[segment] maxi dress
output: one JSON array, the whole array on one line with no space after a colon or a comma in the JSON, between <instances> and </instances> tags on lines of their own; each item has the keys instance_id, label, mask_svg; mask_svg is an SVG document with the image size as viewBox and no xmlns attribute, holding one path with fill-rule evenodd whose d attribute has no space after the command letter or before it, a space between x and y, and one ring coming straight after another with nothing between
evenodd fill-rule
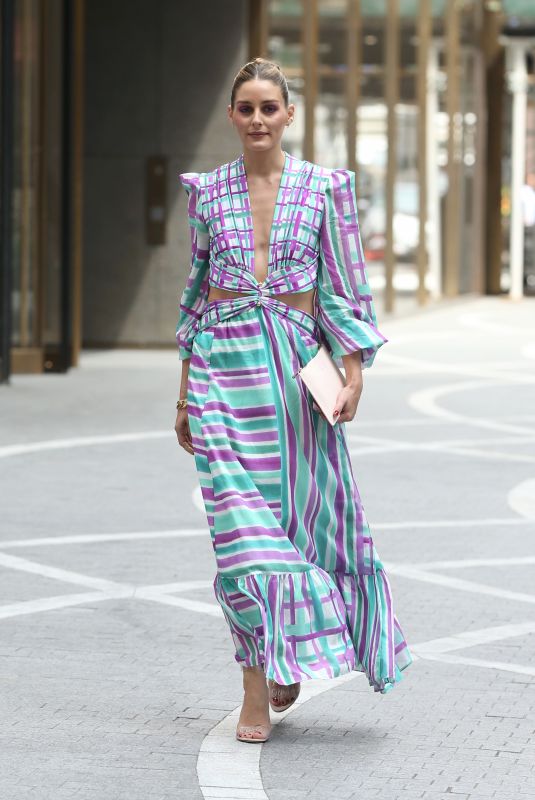
<instances>
[{"instance_id":1,"label":"maxi dress","mask_svg":"<svg viewBox=\"0 0 535 800\"><path fill-rule=\"evenodd\" d=\"M310 679L333 678L353 670L364 672L375 692L387 693L401 678L401 673L413 660L394 610L390 583L375 548L353 473L344 423L331 424L317 411L310 393L295 373L325 344L340 368L342 355L361 350L363 368L369 368L386 337L379 332L364 263L355 198L355 172L343 169L329 169L283 152L285 157L270 234L267 278L261 284L255 275L252 215L243 155L209 172L186 172L178 176L187 193L192 252L190 272L181 298L176 336L180 360L190 358L187 394L192 445L217 567L213 587L235 645L235 659L241 666L262 666L267 677L284 686ZM313 315L285 304L276 297L283 292L303 292L315 287ZM244 294L239 297L207 301L210 284Z\"/></svg>"}]
</instances>

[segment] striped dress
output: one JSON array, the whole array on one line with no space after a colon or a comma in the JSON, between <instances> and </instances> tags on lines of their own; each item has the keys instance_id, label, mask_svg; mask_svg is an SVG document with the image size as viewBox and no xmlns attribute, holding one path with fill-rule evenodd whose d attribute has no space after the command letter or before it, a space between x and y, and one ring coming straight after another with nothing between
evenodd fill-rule
<instances>
[{"instance_id":1,"label":"striped dress","mask_svg":"<svg viewBox=\"0 0 535 800\"><path fill-rule=\"evenodd\" d=\"M390 584L373 542L352 470L344 422L331 426L317 410L308 391L295 373L325 344L339 366L343 366L341 356L361 349L363 368L371 367L378 349L388 340L378 330L362 252L355 197L355 173L344 169L328 169L284 153L285 159L270 234L267 278L261 284L255 275L252 215L243 155L209 172L180 174L187 195L192 248L190 272L181 299L176 335L180 359L190 359L187 393L189 422L196 465L216 562L214 591L230 629L238 664L263 667L267 677L285 685L310 679L333 678L352 670L364 671L373 690L386 694L401 677L401 673L413 660L394 610ZM314 287L314 316L276 299L282 292L303 292ZM240 292L243 296L208 302L209 285Z\"/></svg>"}]
</instances>

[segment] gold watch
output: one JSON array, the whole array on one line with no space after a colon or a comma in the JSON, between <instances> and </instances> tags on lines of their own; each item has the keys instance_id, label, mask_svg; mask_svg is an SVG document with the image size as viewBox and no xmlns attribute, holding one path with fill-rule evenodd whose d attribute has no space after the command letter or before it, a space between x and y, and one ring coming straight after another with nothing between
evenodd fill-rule
<instances>
[{"instance_id":1,"label":"gold watch","mask_svg":"<svg viewBox=\"0 0 535 800\"><path fill-rule=\"evenodd\" d=\"M183 398L178 400L176 406L177 410L186 408L187 406L187 398Z\"/></svg>"}]
</instances>

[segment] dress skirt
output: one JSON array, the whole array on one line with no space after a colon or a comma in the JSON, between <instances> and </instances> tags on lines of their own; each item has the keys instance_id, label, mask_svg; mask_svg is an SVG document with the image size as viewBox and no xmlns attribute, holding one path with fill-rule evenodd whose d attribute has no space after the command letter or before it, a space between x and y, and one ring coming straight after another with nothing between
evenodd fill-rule
<instances>
[{"instance_id":1,"label":"dress skirt","mask_svg":"<svg viewBox=\"0 0 535 800\"><path fill-rule=\"evenodd\" d=\"M315 317L269 296L260 300L246 296L207 303L193 341L188 380L188 414L196 465L217 565L213 587L234 641L236 661L243 666L262 666L267 677L285 685L311 679L336 677L352 670L364 671L373 690L386 694L413 660L394 611L390 583L374 546L352 470L343 422L332 427L313 406L311 395L295 373L316 353L319 346Z\"/></svg>"}]
</instances>

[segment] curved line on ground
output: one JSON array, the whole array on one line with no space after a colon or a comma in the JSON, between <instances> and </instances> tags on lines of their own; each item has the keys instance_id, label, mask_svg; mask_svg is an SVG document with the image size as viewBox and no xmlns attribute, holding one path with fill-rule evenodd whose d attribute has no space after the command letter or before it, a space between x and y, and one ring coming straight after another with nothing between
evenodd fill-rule
<instances>
[{"instance_id":1,"label":"curved line on ground","mask_svg":"<svg viewBox=\"0 0 535 800\"><path fill-rule=\"evenodd\" d=\"M511 326L507 327L488 320L485 315L478 313L462 313L457 316L457 322L464 327L481 331L485 333L493 333L498 334L501 338L507 335L518 336L520 332L520 328L515 328ZM521 331L522 336L529 335L535 335L535 328L531 329L522 327Z\"/></svg>"},{"instance_id":2,"label":"curved line on ground","mask_svg":"<svg viewBox=\"0 0 535 800\"><path fill-rule=\"evenodd\" d=\"M444 408L437 403L437 399L456 393L482 388L496 386L504 386L504 381L494 379L486 381L476 380L453 383L443 384L412 393L407 398L408 405L422 415L442 419L447 419L463 424L485 429L515 434L532 436L535 432L534 428L498 423L487 419L470 417ZM522 383L531 382L519 380L514 382Z\"/></svg>"},{"instance_id":3,"label":"curved line on ground","mask_svg":"<svg viewBox=\"0 0 535 800\"><path fill-rule=\"evenodd\" d=\"M512 510L523 517L530 520L535 520L535 478L530 478L518 484L509 491L507 495L507 501Z\"/></svg>"},{"instance_id":4,"label":"curved line on ground","mask_svg":"<svg viewBox=\"0 0 535 800\"><path fill-rule=\"evenodd\" d=\"M220 798L227 800L269 800L263 787L260 764L262 744L253 744L238 742L235 737L235 730L241 710L241 703L211 729L202 741L197 760L197 774L200 789L205 800ZM362 672L353 671L337 678L329 680L308 680L302 683L299 697L288 710L274 714L271 720L274 729L289 715L313 698L342 684L363 676Z\"/></svg>"},{"instance_id":5,"label":"curved line on ground","mask_svg":"<svg viewBox=\"0 0 535 800\"><path fill-rule=\"evenodd\" d=\"M197 760L197 773L200 789L205 800L224 798L228 800L269 800L263 786L260 765L263 744L242 744L235 739L235 729L242 705L234 709L212 728L202 741ZM535 675L535 669L500 662L445 655L451 651L535 632L535 622L506 626L499 626L471 631L464 631L458 635L425 641L411 646L413 661L424 660L436 660L456 664L462 664L523 674ZM278 719L272 720L274 726L283 721L287 715L300 708L304 703L320 694L364 675L357 670L338 678L330 680L310 680L302 683L299 698L291 708L277 715Z\"/></svg>"}]
</instances>

